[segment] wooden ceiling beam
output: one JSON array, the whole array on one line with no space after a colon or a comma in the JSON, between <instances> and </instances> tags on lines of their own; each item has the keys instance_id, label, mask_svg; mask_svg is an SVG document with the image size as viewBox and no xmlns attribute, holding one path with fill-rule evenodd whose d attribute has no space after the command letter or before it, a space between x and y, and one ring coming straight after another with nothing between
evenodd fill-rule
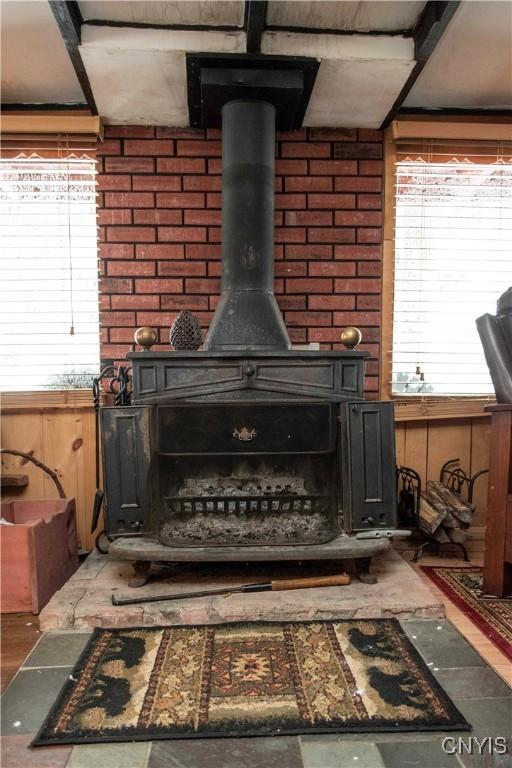
<instances>
[{"instance_id":1,"label":"wooden ceiling beam","mask_svg":"<svg viewBox=\"0 0 512 768\"><path fill-rule=\"evenodd\" d=\"M262 37L265 27L266 22L267 4L266 0L246 0L245 7L245 27L247 39L247 52L255 54L261 53L261 47Z\"/></svg>"},{"instance_id":2,"label":"wooden ceiling beam","mask_svg":"<svg viewBox=\"0 0 512 768\"><path fill-rule=\"evenodd\" d=\"M78 3L74 0L49 0L49 4L57 23L58 27L85 98L92 115L97 115L98 111L87 73L79 49L81 42L81 28L83 20Z\"/></svg>"},{"instance_id":3,"label":"wooden ceiling beam","mask_svg":"<svg viewBox=\"0 0 512 768\"><path fill-rule=\"evenodd\" d=\"M234 24L224 24L220 25L175 23L139 22L129 20L123 21L119 20L97 19L85 19L82 25L110 28L120 28L141 29L146 30L150 29L157 30L186 31L231 32L242 31L242 26ZM216 0L209 0L213 2Z\"/></svg>"},{"instance_id":4,"label":"wooden ceiling beam","mask_svg":"<svg viewBox=\"0 0 512 768\"><path fill-rule=\"evenodd\" d=\"M87 103L85 102L71 102L55 103L51 102L47 103L16 103L18 102L8 103L2 102L0 105L0 112L53 112L78 111L89 112Z\"/></svg>"}]
</instances>

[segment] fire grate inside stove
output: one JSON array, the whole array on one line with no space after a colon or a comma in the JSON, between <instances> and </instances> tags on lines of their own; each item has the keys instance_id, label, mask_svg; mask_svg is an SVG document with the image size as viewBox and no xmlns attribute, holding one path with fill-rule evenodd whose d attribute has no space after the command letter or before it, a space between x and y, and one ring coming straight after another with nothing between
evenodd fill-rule
<instances>
[{"instance_id":1,"label":"fire grate inside stove","mask_svg":"<svg viewBox=\"0 0 512 768\"><path fill-rule=\"evenodd\" d=\"M328 482L322 483L303 464L300 474L287 471L284 465L276 466L260 460L249 462L245 459L231 465L229 474L205 473L204 461L197 468L198 475L181 476L169 467L162 477L167 492L163 492L159 531L160 542L174 546L228 546L316 543L328 542L339 533L336 511L336 500L333 495L322 492L324 487L330 487Z\"/></svg>"},{"instance_id":2,"label":"fire grate inside stove","mask_svg":"<svg viewBox=\"0 0 512 768\"><path fill-rule=\"evenodd\" d=\"M206 498L174 496L164 498L169 512L176 514L212 513L223 514L237 513L242 514L252 512L256 513L281 512L288 512L307 513L319 511L324 511L329 504L330 497L319 495L261 495L253 496L227 497L223 496Z\"/></svg>"},{"instance_id":3,"label":"fire grate inside stove","mask_svg":"<svg viewBox=\"0 0 512 768\"><path fill-rule=\"evenodd\" d=\"M176 496L164 498L166 513L160 529L160 540L164 543L171 541L174 546L202 546L206 541L211 545L267 545L271 543L289 544L306 543L318 543L331 540L335 534L331 523L332 498L325 495L290 495L285 493L281 495L252 495L196 497Z\"/></svg>"}]
</instances>

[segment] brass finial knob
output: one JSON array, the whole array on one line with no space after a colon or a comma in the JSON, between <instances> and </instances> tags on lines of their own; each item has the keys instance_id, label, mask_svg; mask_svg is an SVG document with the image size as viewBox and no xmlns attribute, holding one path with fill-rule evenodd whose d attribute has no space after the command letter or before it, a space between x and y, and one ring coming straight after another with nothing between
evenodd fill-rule
<instances>
[{"instance_id":1,"label":"brass finial knob","mask_svg":"<svg viewBox=\"0 0 512 768\"><path fill-rule=\"evenodd\" d=\"M136 343L146 351L149 351L152 346L156 343L158 337L157 332L154 328L148 326L144 326L137 329L134 335L135 344Z\"/></svg>"},{"instance_id":2,"label":"brass finial knob","mask_svg":"<svg viewBox=\"0 0 512 768\"><path fill-rule=\"evenodd\" d=\"M341 343L348 349L353 349L358 346L362 339L362 334L360 330L356 327L352 326L348 326L341 331L340 337Z\"/></svg>"}]
</instances>

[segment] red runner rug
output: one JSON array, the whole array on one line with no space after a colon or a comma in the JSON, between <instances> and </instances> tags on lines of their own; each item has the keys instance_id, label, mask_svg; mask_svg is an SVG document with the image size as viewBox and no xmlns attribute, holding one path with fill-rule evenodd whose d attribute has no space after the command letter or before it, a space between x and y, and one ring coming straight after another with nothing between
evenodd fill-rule
<instances>
[{"instance_id":1,"label":"red runner rug","mask_svg":"<svg viewBox=\"0 0 512 768\"><path fill-rule=\"evenodd\" d=\"M483 599L482 581L483 577L483 568L474 566L467 567L421 566L422 570L439 588L508 658L512 660L512 600L508 599L490 598Z\"/></svg>"}]
</instances>

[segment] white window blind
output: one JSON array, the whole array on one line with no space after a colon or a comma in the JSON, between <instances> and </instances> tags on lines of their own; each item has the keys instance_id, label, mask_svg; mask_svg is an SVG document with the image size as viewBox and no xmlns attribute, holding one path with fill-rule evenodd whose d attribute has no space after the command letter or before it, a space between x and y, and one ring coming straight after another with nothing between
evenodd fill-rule
<instances>
[{"instance_id":1,"label":"white window blind","mask_svg":"<svg viewBox=\"0 0 512 768\"><path fill-rule=\"evenodd\" d=\"M475 319L486 312L495 313L497 299L512 283L512 145L453 146L431 144L427 146L403 145L397 147L396 178L396 210L392 368L392 394L397 395L486 395L494 392L475 325Z\"/></svg>"},{"instance_id":2,"label":"white window blind","mask_svg":"<svg viewBox=\"0 0 512 768\"><path fill-rule=\"evenodd\" d=\"M95 163L93 158L74 154L68 157L50 157L34 155L2 158L0 162L0 234L2 244L0 298L0 388L4 391L80 388L89 385L99 369L99 327Z\"/></svg>"}]
</instances>

